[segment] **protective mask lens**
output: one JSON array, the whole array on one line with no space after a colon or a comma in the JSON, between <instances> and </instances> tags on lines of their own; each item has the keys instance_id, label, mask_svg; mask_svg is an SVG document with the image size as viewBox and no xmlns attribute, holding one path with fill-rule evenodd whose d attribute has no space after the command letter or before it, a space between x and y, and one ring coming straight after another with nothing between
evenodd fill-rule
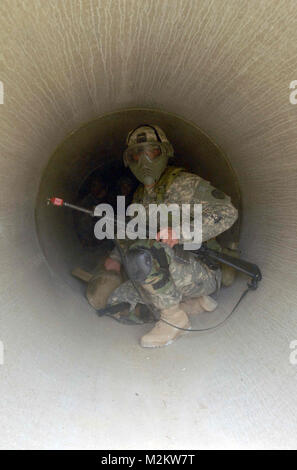
<instances>
[{"instance_id":1,"label":"protective mask lens","mask_svg":"<svg viewBox=\"0 0 297 470\"><path fill-rule=\"evenodd\" d=\"M139 162L139 161L143 155L147 160L152 161L157 160L162 154L162 150L160 145L156 144L151 144L147 143L149 144L144 144L136 145L127 149L124 154L124 159L127 165Z\"/></svg>"}]
</instances>

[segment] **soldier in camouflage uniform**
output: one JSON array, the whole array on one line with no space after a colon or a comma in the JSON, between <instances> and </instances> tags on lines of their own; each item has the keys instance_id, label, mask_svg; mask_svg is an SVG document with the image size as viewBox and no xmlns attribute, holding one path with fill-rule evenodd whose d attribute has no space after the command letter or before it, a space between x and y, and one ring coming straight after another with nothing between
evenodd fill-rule
<instances>
[{"instance_id":1,"label":"soldier in camouflage uniform","mask_svg":"<svg viewBox=\"0 0 297 470\"><path fill-rule=\"evenodd\" d=\"M161 311L161 318L150 332L141 338L141 346L146 347L158 347L168 345L184 332L164 322L168 322L180 328L191 328L187 313L187 304L197 311L197 305L208 311L213 310L216 303L209 295L213 293L221 286L221 269L213 270L188 251L186 256L179 257L176 246L188 241L181 236L178 240L173 227L162 227L155 240L119 240L121 246L125 252L129 249L140 247L149 249L152 254L152 267L146 278L137 283L138 289L136 290L129 279L111 293L107 304L115 304L125 301L134 309L137 303L144 303L144 298ZM162 130L157 126L143 125L130 132L127 139L127 148L124 154L124 162L142 184L138 187L134 195L133 202L143 204L147 212L150 204L202 204L202 242L210 240L231 227L238 217L238 213L228 196L197 175L188 172L181 168L167 166L168 160L173 154L173 149ZM120 271L121 257L116 247L105 262L105 269ZM169 274L164 272L158 251L162 250L166 258ZM145 294L140 296L139 292Z\"/></svg>"}]
</instances>

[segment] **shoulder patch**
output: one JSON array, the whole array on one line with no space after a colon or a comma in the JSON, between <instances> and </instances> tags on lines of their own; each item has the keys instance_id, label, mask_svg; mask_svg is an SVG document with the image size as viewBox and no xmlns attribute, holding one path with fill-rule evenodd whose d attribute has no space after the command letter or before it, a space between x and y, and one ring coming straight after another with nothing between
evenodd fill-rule
<instances>
[{"instance_id":1,"label":"shoulder patch","mask_svg":"<svg viewBox=\"0 0 297 470\"><path fill-rule=\"evenodd\" d=\"M221 191L217 189L214 189L211 193L214 198L219 199L223 199L225 198L225 194Z\"/></svg>"}]
</instances>

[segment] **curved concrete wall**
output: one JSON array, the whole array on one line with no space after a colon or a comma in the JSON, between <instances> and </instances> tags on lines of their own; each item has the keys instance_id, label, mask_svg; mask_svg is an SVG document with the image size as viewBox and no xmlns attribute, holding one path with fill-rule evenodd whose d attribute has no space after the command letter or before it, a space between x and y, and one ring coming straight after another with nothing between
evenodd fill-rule
<instances>
[{"instance_id":1,"label":"curved concrete wall","mask_svg":"<svg viewBox=\"0 0 297 470\"><path fill-rule=\"evenodd\" d=\"M76 204L79 188L85 178L99 170L103 178L110 167L110 179L118 172L124 173L123 152L128 132L143 122L154 123L163 129L174 148L174 158L170 160L170 164L181 166L190 171L194 171L230 196L234 205L241 211L241 199L239 183L227 157L198 127L173 114L162 111L142 108L131 108L107 114L88 123L70 134L55 151L43 173L36 203L36 223L40 244L49 265L55 274L71 285L77 286L77 280L71 276L72 267L81 264L86 270L93 269L100 261L100 254L106 256L106 248L113 243L103 243L95 249L83 249L74 228L72 210L59 210L47 204L48 198L55 195L70 203ZM235 224L217 239L225 245L239 241L240 223L240 215ZM116 190L116 180L108 180L109 190Z\"/></svg>"},{"instance_id":2,"label":"curved concrete wall","mask_svg":"<svg viewBox=\"0 0 297 470\"><path fill-rule=\"evenodd\" d=\"M1 366L1 447L8 448L105 448L296 447L296 366L290 362L290 342L297 339L296 316L296 167L297 107L289 103L289 84L294 79L297 43L295 19L296 2L288 0L226 0L113 0L75 1L3 0L0 6L1 62L1 80L4 86L4 103L0 105L1 195L1 340L4 347L4 362ZM98 320L81 295L53 275L40 249L34 223L35 202L42 173L51 155L67 134L100 115L125 107L148 107L173 112L197 124L226 152L239 179L243 200L242 251L261 266L264 277L259 290L245 299L235 316L221 329L202 335L190 335L165 350L148 351L139 349L138 338L145 328L125 328L107 319ZM238 293L224 291L219 314L227 313Z\"/></svg>"}]
</instances>

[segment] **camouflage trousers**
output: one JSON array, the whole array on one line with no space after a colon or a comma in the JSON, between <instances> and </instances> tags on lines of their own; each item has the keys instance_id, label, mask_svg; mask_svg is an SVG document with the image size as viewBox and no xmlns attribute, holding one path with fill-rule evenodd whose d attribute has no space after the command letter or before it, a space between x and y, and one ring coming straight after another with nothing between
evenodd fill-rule
<instances>
[{"instance_id":1,"label":"camouflage trousers","mask_svg":"<svg viewBox=\"0 0 297 470\"><path fill-rule=\"evenodd\" d=\"M129 302L132 311L138 303L143 303L148 302L160 309L164 309L178 304L183 300L204 295L209 295L220 289L221 279L221 269L213 270L196 258L194 254L187 252L187 259L181 259L175 252L175 250L161 242L154 242L154 246L158 248L164 248L168 262L170 275L165 284L160 287L160 281L163 276L159 262L154 259L152 270L143 283L137 282L137 288L142 293L142 297L129 279L113 291L109 297L107 304L111 305L123 302ZM144 246L144 241L133 243L133 247L139 245Z\"/></svg>"}]
</instances>

